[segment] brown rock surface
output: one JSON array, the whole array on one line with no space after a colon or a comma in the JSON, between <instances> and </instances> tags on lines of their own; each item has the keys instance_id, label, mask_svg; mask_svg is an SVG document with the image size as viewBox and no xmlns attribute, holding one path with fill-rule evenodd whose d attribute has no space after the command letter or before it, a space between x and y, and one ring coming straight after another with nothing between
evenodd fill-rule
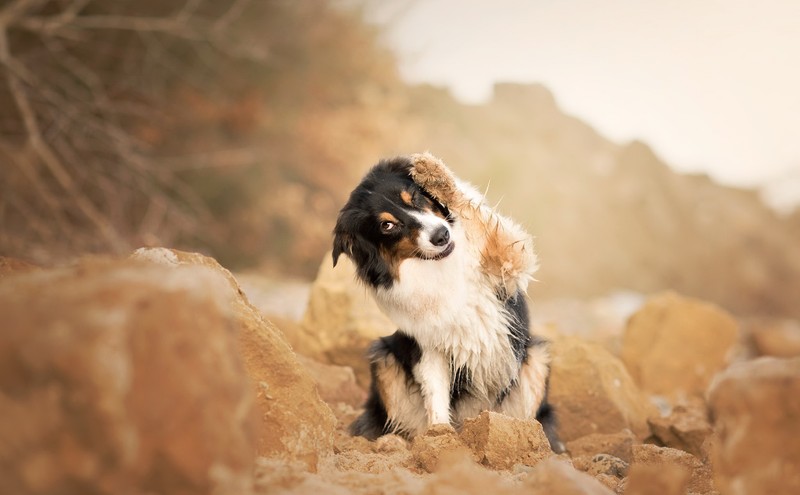
<instances>
[{"instance_id":1,"label":"brown rock surface","mask_svg":"<svg viewBox=\"0 0 800 495\"><path fill-rule=\"evenodd\" d=\"M665 446L682 450L692 454L701 459L707 458L707 453L704 447L708 438L712 431L711 425L708 419L705 405L700 399L688 404L683 404L675 406L669 415L665 417L658 416L649 418L648 423L654 436Z\"/></svg>"},{"instance_id":2,"label":"brown rock surface","mask_svg":"<svg viewBox=\"0 0 800 495\"><path fill-rule=\"evenodd\" d=\"M714 420L714 443L712 449L712 460L715 467L715 478L721 493L771 494L800 494L800 402L800 358L782 359L765 357L732 366L716 378L709 390L709 404Z\"/></svg>"},{"instance_id":3,"label":"brown rock surface","mask_svg":"<svg viewBox=\"0 0 800 495\"><path fill-rule=\"evenodd\" d=\"M598 433L584 436L572 441L566 443L567 450L572 457L585 456L593 456L599 454L608 454L623 460L629 463L632 457L632 447L637 441L631 430L624 430L617 433L602 434Z\"/></svg>"},{"instance_id":4,"label":"brown rock surface","mask_svg":"<svg viewBox=\"0 0 800 495\"><path fill-rule=\"evenodd\" d=\"M142 263L92 260L71 267L16 276L0 282L0 313L3 319L0 340L0 482L3 493L115 494L120 493L249 493L254 450L253 394L238 351L236 318L231 310L228 283L217 271L202 267L180 267L170 270Z\"/></svg>"},{"instance_id":5,"label":"brown rock surface","mask_svg":"<svg viewBox=\"0 0 800 495\"><path fill-rule=\"evenodd\" d=\"M622 363L601 346L572 337L563 337L553 341L551 348L552 356L549 398L555 407L559 420L559 431L562 441L567 442L592 433L616 433L627 428L640 438L646 438L649 434L646 418L655 414L655 409L638 389Z\"/></svg>"},{"instance_id":6,"label":"brown rock surface","mask_svg":"<svg viewBox=\"0 0 800 495\"><path fill-rule=\"evenodd\" d=\"M317 389L322 400L329 404L335 404L342 402L354 407L362 406L366 398L366 391L357 385L353 371L350 367L325 364L299 354L297 358L310 374L317 385Z\"/></svg>"},{"instance_id":7,"label":"brown rock surface","mask_svg":"<svg viewBox=\"0 0 800 495\"><path fill-rule=\"evenodd\" d=\"M631 467L622 493L626 495L684 495L691 475L691 470L684 466L676 464L638 464Z\"/></svg>"},{"instance_id":8,"label":"brown rock surface","mask_svg":"<svg viewBox=\"0 0 800 495\"><path fill-rule=\"evenodd\" d=\"M702 494L713 492L714 489L711 470L696 457L681 450L665 447L660 447L649 444L633 445L633 457L631 465L632 470L637 466L653 466L658 469L667 466L679 466L690 473L687 491Z\"/></svg>"},{"instance_id":9,"label":"brown rock surface","mask_svg":"<svg viewBox=\"0 0 800 495\"><path fill-rule=\"evenodd\" d=\"M510 469L516 464L533 466L553 454L542 427L536 420L530 420L526 421L513 418L494 412L484 411L479 416L465 421L460 433L460 437L473 452L478 462L493 469Z\"/></svg>"},{"instance_id":10,"label":"brown rock surface","mask_svg":"<svg viewBox=\"0 0 800 495\"><path fill-rule=\"evenodd\" d=\"M592 477L575 469L563 461L552 458L539 463L530 473L523 483L524 491L519 492L533 495L608 495L613 493L610 489Z\"/></svg>"},{"instance_id":11,"label":"brown rock surface","mask_svg":"<svg viewBox=\"0 0 800 495\"><path fill-rule=\"evenodd\" d=\"M0 278L15 274L25 273L39 269L36 265L20 259L10 257L0 256Z\"/></svg>"},{"instance_id":12,"label":"brown rock surface","mask_svg":"<svg viewBox=\"0 0 800 495\"><path fill-rule=\"evenodd\" d=\"M650 298L641 309L630 318L623 339L621 357L637 384L645 391L670 397L699 396L704 393L713 375L729 364L735 352L738 339L738 324L730 315L712 304L683 297L674 293L665 293Z\"/></svg>"},{"instance_id":13,"label":"brown rock surface","mask_svg":"<svg viewBox=\"0 0 800 495\"><path fill-rule=\"evenodd\" d=\"M259 455L276 456L303 461L314 470L320 457L332 452L335 419L329 408L320 398L313 380L284 339L282 333L262 316L258 310L251 305L229 271L220 266L214 259L198 254L160 248L143 248L134 252L134 258L158 263L169 266L196 265L208 267L224 276L228 282L227 291L238 326L239 349L247 372L252 381L258 418L256 429L256 444Z\"/></svg>"},{"instance_id":14,"label":"brown rock surface","mask_svg":"<svg viewBox=\"0 0 800 495\"><path fill-rule=\"evenodd\" d=\"M455 431L450 425L442 424L438 424L430 427L424 434L416 436L411 443L411 451L413 459L417 466L428 472L434 472L438 468L442 458L448 457L457 454L466 454L469 452L463 441L459 438Z\"/></svg>"},{"instance_id":15,"label":"brown rock surface","mask_svg":"<svg viewBox=\"0 0 800 495\"><path fill-rule=\"evenodd\" d=\"M598 454L591 456L583 456L573 457L573 464L576 469L587 473L595 477L602 475L611 476L620 479L626 476L628 470L629 464L621 459L608 454Z\"/></svg>"},{"instance_id":16,"label":"brown rock surface","mask_svg":"<svg viewBox=\"0 0 800 495\"><path fill-rule=\"evenodd\" d=\"M366 357L366 352L370 344L379 337L393 333L397 328L378 308L376 304L365 288L356 281L354 267L351 261L344 256L340 257L336 267L332 266L331 258L329 254L324 259L311 289L309 304L302 323L304 330L318 342L322 352L330 363L345 366L350 366L355 372L359 385L366 388L369 384L369 364Z\"/></svg>"},{"instance_id":17,"label":"brown rock surface","mask_svg":"<svg viewBox=\"0 0 800 495\"><path fill-rule=\"evenodd\" d=\"M750 343L756 356L768 356L789 358L800 356L800 321L788 319L760 319L748 321L745 326L746 332L749 336Z\"/></svg>"}]
</instances>

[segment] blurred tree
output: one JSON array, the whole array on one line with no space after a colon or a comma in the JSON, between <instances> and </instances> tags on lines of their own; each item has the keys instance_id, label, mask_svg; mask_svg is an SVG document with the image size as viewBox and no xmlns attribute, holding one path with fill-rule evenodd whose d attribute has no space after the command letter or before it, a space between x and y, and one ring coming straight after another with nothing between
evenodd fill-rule
<instances>
[{"instance_id":1,"label":"blurred tree","mask_svg":"<svg viewBox=\"0 0 800 495\"><path fill-rule=\"evenodd\" d=\"M227 2L205 0L5 0L0 11L0 253L46 261L80 251L123 252L139 244L164 244L209 250L231 265L251 264L268 254L277 259L277 264L296 263L301 272L315 266L346 181L359 173L351 161L358 158L358 139L376 139L386 131L375 109L393 105L392 94L397 82L393 58L377 44L376 33L364 25L357 10L345 10L327 1L238 0Z\"/></svg>"}]
</instances>

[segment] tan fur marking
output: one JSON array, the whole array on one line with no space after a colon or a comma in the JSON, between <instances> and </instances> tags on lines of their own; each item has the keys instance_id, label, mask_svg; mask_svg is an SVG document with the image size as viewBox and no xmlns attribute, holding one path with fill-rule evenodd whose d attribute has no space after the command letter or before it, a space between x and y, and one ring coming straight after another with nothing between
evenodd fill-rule
<instances>
[{"instance_id":1,"label":"tan fur marking","mask_svg":"<svg viewBox=\"0 0 800 495\"><path fill-rule=\"evenodd\" d=\"M498 411L516 418L528 418L534 416L544 398L549 367L550 357L548 345L541 344L530 348L527 359L520 369L517 385L499 407Z\"/></svg>"},{"instance_id":2,"label":"tan fur marking","mask_svg":"<svg viewBox=\"0 0 800 495\"><path fill-rule=\"evenodd\" d=\"M459 182L443 162L429 153L411 155L414 166L411 171L413 180L435 198L448 208L463 224L467 237L473 245L479 246L481 258L481 269L491 285L510 298L519 291L524 292L537 267L532 238L524 229L510 219L501 215L485 204L482 197L467 184Z\"/></svg>"},{"instance_id":3,"label":"tan fur marking","mask_svg":"<svg viewBox=\"0 0 800 495\"><path fill-rule=\"evenodd\" d=\"M381 363L377 363L376 376L376 381L378 392L385 407L389 418L395 417L399 406L398 401L404 394L401 393L400 387L405 388L405 380L401 373L400 368L393 356L386 356Z\"/></svg>"},{"instance_id":4,"label":"tan fur marking","mask_svg":"<svg viewBox=\"0 0 800 495\"><path fill-rule=\"evenodd\" d=\"M412 207L412 203L413 199L411 193L405 190L400 193L401 200L407 205Z\"/></svg>"},{"instance_id":5,"label":"tan fur marking","mask_svg":"<svg viewBox=\"0 0 800 495\"><path fill-rule=\"evenodd\" d=\"M382 248L380 252L389 267L389 269L395 279L399 279L399 266L406 259L414 257L418 251L417 241L418 231L412 230L410 236L404 237L391 247Z\"/></svg>"},{"instance_id":6,"label":"tan fur marking","mask_svg":"<svg viewBox=\"0 0 800 495\"><path fill-rule=\"evenodd\" d=\"M400 430L412 437L425 431L427 424L425 411L418 385L409 386L404 372L393 356L389 355L376 363L376 373L375 377L377 390L387 412L387 421L390 430Z\"/></svg>"},{"instance_id":7,"label":"tan fur marking","mask_svg":"<svg viewBox=\"0 0 800 495\"><path fill-rule=\"evenodd\" d=\"M396 224L400 222L399 221L395 216L388 212L383 212L378 215L378 219L382 222L391 222Z\"/></svg>"}]
</instances>

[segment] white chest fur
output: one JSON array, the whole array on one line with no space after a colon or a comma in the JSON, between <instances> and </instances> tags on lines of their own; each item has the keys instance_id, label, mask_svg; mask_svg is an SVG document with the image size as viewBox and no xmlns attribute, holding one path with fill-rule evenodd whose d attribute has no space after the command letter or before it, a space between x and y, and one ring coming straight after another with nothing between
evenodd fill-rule
<instances>
[{"instance_id":1,"label":"white chest fur","mask_svg":"<svg viewBox=\"0 0 800 495\"><path fill-rule=\"evenodd\" d=\"M438 261L415 259L407 259L400 265L399 280L389 289L377 289L374 294L378 304L400 329L416 339L423 351L441 353L454 369L466 369L475 393L489 398L507 387L515 376L517 365L508 335L508 315L492 290L481 278L478 253L471 251L463 231L457 224L451 233L457 246L451 255Z\"/></svg>"}]
</instances>

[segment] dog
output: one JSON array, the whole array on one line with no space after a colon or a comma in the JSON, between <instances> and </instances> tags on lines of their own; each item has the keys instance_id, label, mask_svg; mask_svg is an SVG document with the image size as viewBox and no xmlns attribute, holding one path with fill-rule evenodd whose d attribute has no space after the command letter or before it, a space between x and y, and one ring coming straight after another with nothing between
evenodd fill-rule
<instances>
[{"instance_id":1,"label":"dog","mask_svg":"<svg viewBox=\"0 0 800 495\"><path fill-rule=\"evenodd\" d=\"M382 160L366 174L338 215L333 234L333 265L343 253L354 262L357 278L369 289L381 310L400 328L394 334L379 339L370 347L371 384L364 411L349 428L352 434L373 440L391 432L411 439L436 424L449 424L458 429L464 421L488 409L521 419L537 418L555 452L564 450L557 434L555 412L547 400L550 358L546 341L530 333L526 289L537 266L531 238L521 227L485 204L483 197L474 187L457 179L441 160L427 153Z\"/></svg>"}]
</instances>

